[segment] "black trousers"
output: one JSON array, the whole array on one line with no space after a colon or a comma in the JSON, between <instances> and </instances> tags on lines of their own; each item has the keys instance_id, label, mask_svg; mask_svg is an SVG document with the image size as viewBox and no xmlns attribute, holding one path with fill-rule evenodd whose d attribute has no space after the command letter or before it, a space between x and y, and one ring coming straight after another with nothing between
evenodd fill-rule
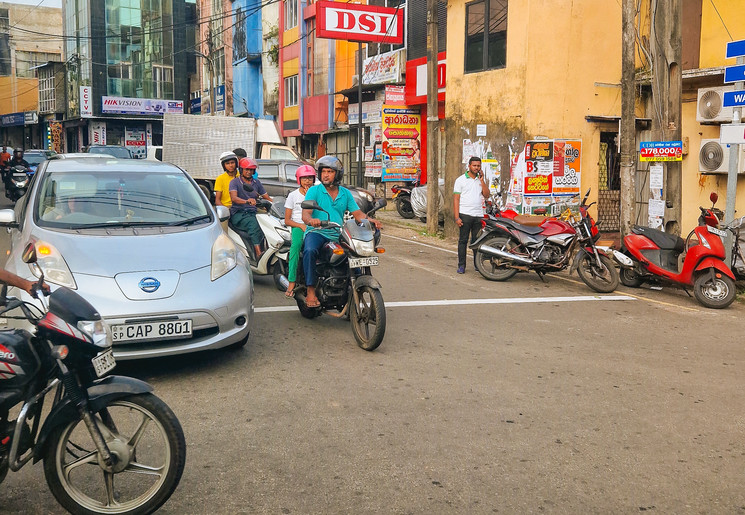
<instances>
[{"instance_id":1,"label":"black trousers","mask_svg":"<svg viewBox=\"0 0 745 515\"><path fill-rule=\"evenodd\" d=\"M458 267L465 267L466 263L467 248L469 243L474 241L482 227L481 222L483 217L476 217L459 213L459 216L463 223L463 225L459 228L458 253Z\"/></svg>"}]
</instances>

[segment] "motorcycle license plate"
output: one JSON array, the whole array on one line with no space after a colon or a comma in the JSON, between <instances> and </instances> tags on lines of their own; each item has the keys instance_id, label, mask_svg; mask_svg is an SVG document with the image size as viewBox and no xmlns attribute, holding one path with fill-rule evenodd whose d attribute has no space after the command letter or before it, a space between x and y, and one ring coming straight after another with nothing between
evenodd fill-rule
<instances>
[{"instance_id":1,"label":"motorcycle license plate","mask_svg":"<svg viewBox=\"0 0 745 515\"><path fill-rule=\"evenodd\" d=\"M350 269L351 268L354 268L370 266L378 266L378 259L377 255L372 257L350 258L348 259Z\"/></svg>"},{"instance_id":2,"label":"motorcycle license plate","mask_svg":"<svg viewBox=\"0 0 745 515\"><path fill-rule=\"evenodd\" d=\"M114 368L115 368L116 364L112 349L108 349L91 360L97 377L101 377L103 376Z\"/></svg>"},{"instance_id":3,"label":"motorcycle license plate","mask_svg":"<svg viewBox=\"0 0 745 515\"><path fill-rule=\"evenodd\" d=\"M182 319L178 320L158 321L140 323L136 323L117 325L112 326L113 341L116 342L143 340L161 340L187 338L192 336L192 320L188 319Z\"/></svg>"},{"instance_id":4,"label":"motorcycle license plate","mask_svg":"<svg viewBox=\"0 0 745 515\"><path fill-rule=\"evenodd\" d=\"M708 231L713 234L718 235L721 237L725 237L727 236L727 232L713 227L707 227Z\"/></svg>"}]
</instances>

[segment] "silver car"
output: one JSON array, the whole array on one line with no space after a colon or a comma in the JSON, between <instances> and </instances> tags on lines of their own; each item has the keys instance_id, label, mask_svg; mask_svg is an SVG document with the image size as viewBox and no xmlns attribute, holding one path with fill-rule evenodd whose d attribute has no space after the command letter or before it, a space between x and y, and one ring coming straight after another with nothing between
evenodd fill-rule
<instances>
[{"instance_id":1,"label":"silver car","mask_svg":"<svg viewBox=\"0 0 745 515\"><path fill-rule=\"evenodd\" d=\"M164 356L229 346L238 347L247 343L254 311L252 274L244 256L223 232L220 221L195 182L179 168L169 164L143 160L119 160L110 156L58 158L41 163L27 194L18 201L14 210L0 210L0 226L11 227L11 249L6 269L31 280L35 272L21 259L24 246L31 241L35 242L39 263L50 286L61 285L74 289L96 307L111 326L114 337L114 354L119 359Z\"/></svg>"}]
</instances>

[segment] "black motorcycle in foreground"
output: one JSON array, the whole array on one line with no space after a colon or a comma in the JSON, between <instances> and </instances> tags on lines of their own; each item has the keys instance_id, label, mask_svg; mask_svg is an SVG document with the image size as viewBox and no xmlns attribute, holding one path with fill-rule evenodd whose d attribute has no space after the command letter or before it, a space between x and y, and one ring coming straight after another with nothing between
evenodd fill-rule
<instances>
[{"instance_id":1,"label":"black motorcycle in foreground","mask_svg":"<svg viewBox=\"0 0 745 515\"><path fill-rule=\"evenodd\" d=\"M36 295L47 313L31 303L7 296L5 287L0 296L0 315L19 308L27 320L36 326L35 335L23 330L0 331L0 483L9 470L17 471L30 460L44 462L44 472L48 486L59 503L71 513L100 514L150 514L167 501L179 483L185 463L186 445L180 422L167 405L151 393L152 386L134 378L106 375L115 367L110 329L93 306L71 290L61 287L50 294L48 305L40 289L44 276L41 271ZM36 267L36 249L30 243L24 254L24 261ZM45 398L53 392L53 400L45 418L43 409ZM21 405L15 420L9 418L11 409Z\"/></svg>"},{"instance_id":2,"label":"black motorcycle in foreground","mask_svg":"<svg viewBox=\"0 0 745 515\"><path fill-rule=\"evenodd\" d=\"M15 165L17 166L7 168L3 170L2 174L5 192L6 197L13 202L17 202L27 191L30 180L34 173L29 169L21 165Z\"/></svg>"},{"instance_id":3,"label":"black motorcycle in foreground","mask_svg":"<svg viewBox=\"0 0 745 515\"><path fill-rule=\"evenodd\" d=\"M369 221L365 220L359 226L354 219L349 219L343 226L327 220L321 220L321 227L337 229L340 235L338 242L327 241L320 250L316 266L318 277L316 293L320 303L320 307L308 307L305 302L306 291L303 267L298 267L297 285L295 289L295 298L302 316L311 319L325 313L339 318L348 317L351 321L353 333L359 347L368 351L376 350L384 338L386 321L386 313L379 282L372 276L371 267L378 265L378 254L383 254L385 249L378 247L380 232L372 227ZM315 201L305 201L301 204L303 209L312 209L324 212ZM386 205L385 199L379 199L368 216ZM329 311L334 309L339 313L333 313Z\"/></svg>"}]
</instances>

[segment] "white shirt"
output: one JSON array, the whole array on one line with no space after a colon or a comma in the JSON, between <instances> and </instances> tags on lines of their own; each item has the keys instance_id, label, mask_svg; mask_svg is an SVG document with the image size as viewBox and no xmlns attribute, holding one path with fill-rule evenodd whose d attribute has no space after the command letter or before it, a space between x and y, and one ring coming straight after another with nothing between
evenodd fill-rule
<instances>
[{"instance_id":1,"label":"white shirt","mask_svg":"<svg viewBox=\"0 0 745 515\"><path fill-rule=\"evenodd\" d=\"M478 177L474 178L470 178L467 174L463 174L455 180L453 194L460 194L459 209L460 213L471 216L480 217L484 216L483 203L483 195L481 181Z\"/></svg>"},{"instance_id":2,"label":"white shirt","mask_svg":"<svg viewBox=\"0 0 745 515\"><path fill-rule=\"evenodd\" d=\"M291 220L297 223L303 224L302 215L302 209L301 204L305 198L305 195L298 189L289 193L286 199L285 206L286 209L291 209L292 213Z\"/></svg>"}]
</instances>

